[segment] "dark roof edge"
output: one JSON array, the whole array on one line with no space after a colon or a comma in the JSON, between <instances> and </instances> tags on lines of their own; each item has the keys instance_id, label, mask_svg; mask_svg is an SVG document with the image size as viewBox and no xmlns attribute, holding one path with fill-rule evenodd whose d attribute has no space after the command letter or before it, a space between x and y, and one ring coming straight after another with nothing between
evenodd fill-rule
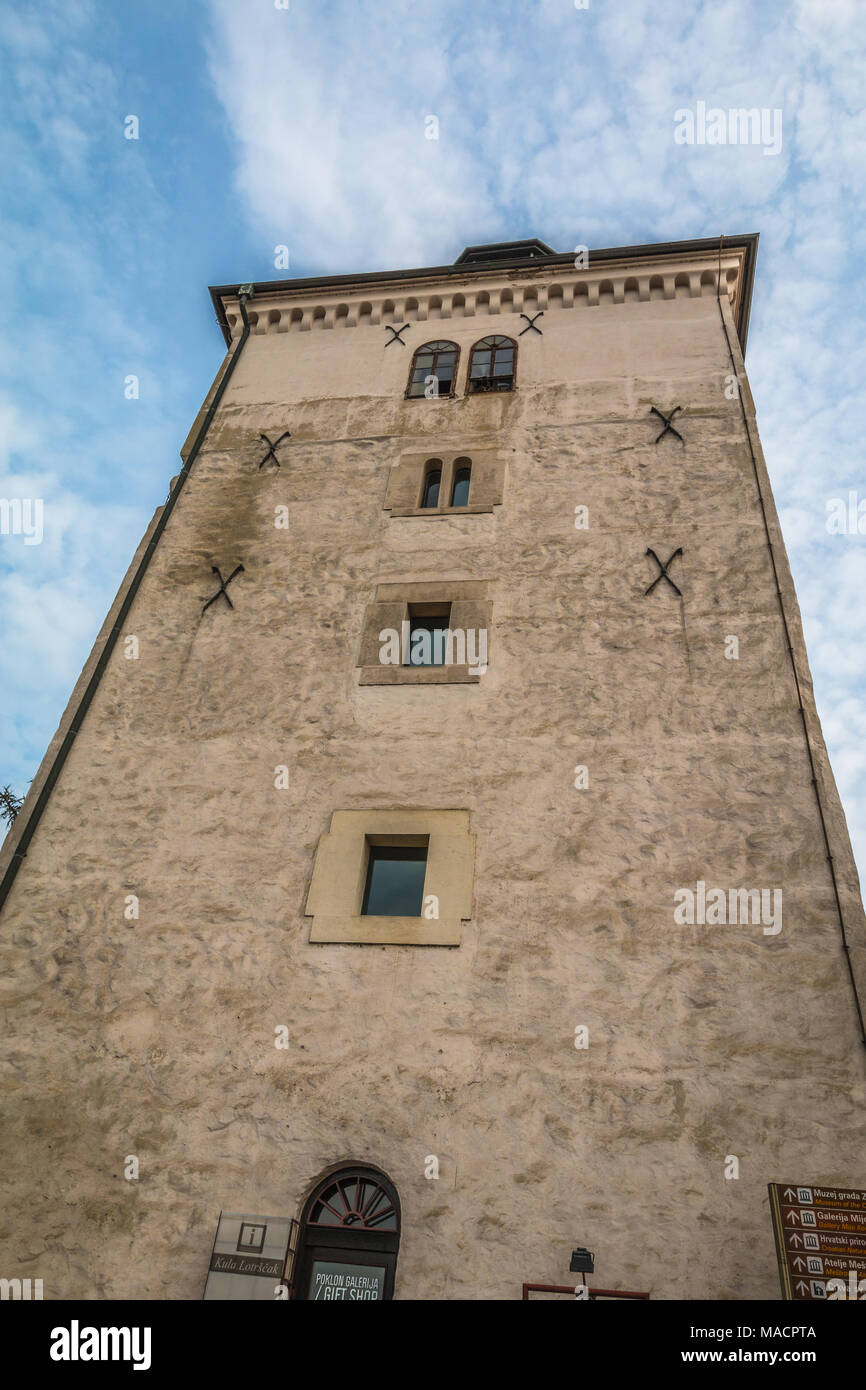
<instances>
[{"instance_id":1,"label":"dark roof edge","mask_svg":"<svg viewBox=\"0 0 866 1390\"><path fill-rule=\"evenodd\" d=\"M380 282L399 282L414 279L445 277L463 278L486 272L493 275L512 270L524 270L535 273L547 265L555 266L573 263L574 253L570 252L531 259L520 257L487 266L480 264L451 264L440 266L287 279L253 283L255 293L269 293L290 290L302 291L333 286L362 286ZM759 236L755 233L730 236L651 243L634 246L589 250L589 265L626 258L633 259L663 255L673 252L684 254L714 250L722 243L723 248L740 247L746 250L743 290L740 299L737 326L741 349L745 354ZM217 320L227 345L232 341L222 301L224 296L236 296L243 282L209 287Z\"/></svg>"}]
</instances>

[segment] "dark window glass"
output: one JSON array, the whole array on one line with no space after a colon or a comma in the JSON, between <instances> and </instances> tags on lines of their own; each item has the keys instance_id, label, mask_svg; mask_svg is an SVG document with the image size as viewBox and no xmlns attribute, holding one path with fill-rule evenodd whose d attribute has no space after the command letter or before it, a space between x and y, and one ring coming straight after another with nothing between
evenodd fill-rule
<instances>
[{"instance_id":1,"label":"dark window glass","mask_svg":"<svg viewBox=\"0 0 866 1390\"><path fill-rule=\"evenodd\" d=\"M409 666L440 666L445 664L449 618L445 616L410 618Z\"/></svg>"},{"instance_id":2,"label":"dark window glass","mask_svg":"<svg viewBox=\"0 0 866 1390\"><path fill-rule=\"evenodd\" d=\"M420 916L423 902L423 893L428 848L411 846L370 846L367 876L362 911L364 915Z\"/></svg>"},{"instance_id":3,"label":"dark window glass","mask_svg":"<svg viewBox=\"0 0 866 1390\"><path fill-rule=\"evenodd\" d=\"M468 505L471 473L471 466L467 465L455 468L451 505L455 507Z\"/></svg>"},{"instance_id":4,"label":"dark window glass","mask_svg":"<svg viewBox=\"0 0 866 1390\"><path fill-rule=\"evenodd\" d=\"M397 1231L397 1215L393 1200L380 1184L371 1177L366 1177L356 1185L353 1179L348 1182L342 1178L326 1186L314 1203L308 1219L309 1224L334 1227L339 1226L360 1230L373 1228Z\"/></svg>"},{"instance_id":5,"label":"dark window glass","mask_svg":"<svg viewBox=\"0 0 866 1390\"><path fill-rule=\"evenodd\" d=\"M434 508L438 506L441 477L441 469L430 469L426 475L421 505L424 508Z\"/></svg>"},{"instance_id":6,"label":"dark window glass","mask_svg":"<svg viewBox=\"0 0 866 1390\"><path fill-rule=\"evenodd\" d=\"M500 336L491 336L476 343L472 350L467 387L468 393L509 390L513 389L514 375L515 347L513 340Z\"/></svg>"},{"instance_id":7,"label":"dark window glass","mask_svg":"<svg viewBox=\"0 0 866 1390\"><path fill-rule=\"evenodd\" d=\"M342 1225L342 1217L336 1214L330 1207L320 1204L315 1211L313 1219L320 1225L337 1226Z\"/></svg>"},{"instance_id":8,"label":"dark window glass","mask_svg":"<svg viewBox=\"0 0 866 1390\"><path fill-rule=\"evenodd\" d=\"M437 381L437 395L442 396L449 396L453 388L457 349L453 342L443 340L426 344L419 348L414 355L407 394L410 398L425 397L427 378L434 376Z\"/></svg>"}]
</instances>

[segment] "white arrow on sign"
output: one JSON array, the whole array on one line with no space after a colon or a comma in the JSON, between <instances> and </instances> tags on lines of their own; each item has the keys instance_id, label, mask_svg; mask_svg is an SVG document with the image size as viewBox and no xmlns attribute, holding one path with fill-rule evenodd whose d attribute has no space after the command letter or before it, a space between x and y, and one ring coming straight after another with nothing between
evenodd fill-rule
<instances>
[{"instance_id":1,"label":"white arrow on sign","mask_svg":"<svg viewBox=\"0 0 866 1390\"><path fill-rule=\"evenodd\" d=\"M792 1210L788 1212L788 1220L790 1224L795 1224L800 1220L800 1216L797 1210Z\"/></svg>"},{"instance_id":2,"label":"white arrow on sign","mask_svg":"<svg viewBox=\"0 0 866 1390\"><path fill-rule=\"evenodd\" d=\"M804 1266L805 1262L799 1255L793 1260L793 1263L796 1268L801 1270Z\"/></svg>"},{"instance_id":3,"label":"white arrow on sign","mask_svg":"<svg viewBox=\"0 0 866 1390\"><path fill-rule=\"evenodd\" d=\"M800 1234L801 1233L795 1231L791 1235L790 1240L790 1244L795 1247L799 1246L803 1243L803 1239Z\"/></svg>"},{"instance_id":4,"label":"white arrow on sign","mask_svg":"<svg viewBox=\"0 0 866 1390\"><path fill-rule=\"evenodd\" d=\"M795 1191L789 1187L784 1190L785 1197L790 1198L796 1197Z\"/></svg>"},{"instance_id":5,"label":"white arrow on sign","mask_svg":"<svg viewBox=\"0 0 866 1390\"><path fill-rule=\"evenodd\" d=\"M809 1292L809 1287L803 1280L799 1280L795 1286L799 1291L804 1292Z\"/></svg>"}]
</instances>

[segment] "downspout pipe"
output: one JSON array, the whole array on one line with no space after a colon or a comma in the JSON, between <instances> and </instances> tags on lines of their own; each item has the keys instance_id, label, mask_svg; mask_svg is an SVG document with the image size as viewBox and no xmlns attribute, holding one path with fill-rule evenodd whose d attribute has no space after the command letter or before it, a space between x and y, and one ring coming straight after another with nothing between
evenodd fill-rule
<instances>
[{"instance_id":1,"label":"downspout pipe","mask_svg":"<svg viewBox=\"0 0 866 1390\"><path fill-rule=\"evenodd\" d=\"M200 451L250 332L246 303L253 295L255 286L247 283L239 288L238 299L243 326L241 335L214 394L213 399L167 500L134 576L65 736L55 756L12 858L0 885L0 911L4 904L56 783L58 779L123 629L154 552Z\"/></svg>"}]
</instances>

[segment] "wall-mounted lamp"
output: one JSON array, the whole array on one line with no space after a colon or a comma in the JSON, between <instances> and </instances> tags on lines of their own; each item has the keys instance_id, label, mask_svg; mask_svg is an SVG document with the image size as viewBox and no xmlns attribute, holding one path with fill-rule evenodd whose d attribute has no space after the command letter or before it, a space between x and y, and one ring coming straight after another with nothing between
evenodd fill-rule
<instances>
[{"instance_id":1,"label":"wall-mounted lamp","mask_svg":"<svg viewBox=\"0 0 866 1390\"><path fill-rule=\"evenodd\" d=\"M579 1247L573 1250L569 1268L570 1272L590 1273L594 1273L594 1254L584 1247Z\"/></svg>"}]
</instances>

